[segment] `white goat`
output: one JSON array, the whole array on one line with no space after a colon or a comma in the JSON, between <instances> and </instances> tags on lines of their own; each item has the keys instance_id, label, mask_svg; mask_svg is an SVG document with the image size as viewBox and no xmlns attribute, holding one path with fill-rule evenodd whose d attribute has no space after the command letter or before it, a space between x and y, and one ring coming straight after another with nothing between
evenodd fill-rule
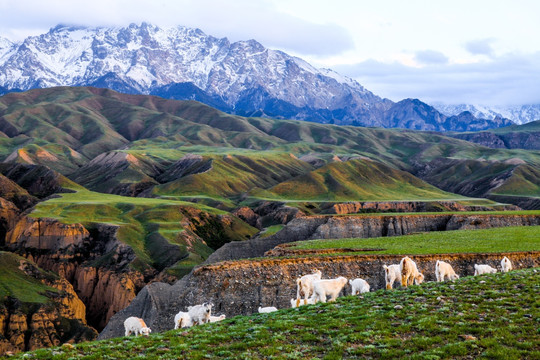
<instances>
[{"instance_id":1,"label":"white goat","mask_svg":"<svg viewBox=\"0 0 540 360\"><path fill-rule=\"evenodd\" d=\"M424 281L424 275L418 271L416 263L408 257L404 257L400 262L401 282L402 286L407 287L408 285L412 285L413 281L418 285Z\"/></svg>"},{"instance_id":2,"label":"white goat","mask_svg":"<svg viewBox=\"0 0 540 360\"><path fill-rule=\"evenodd\" d=\"M290 298L291 308L296 308L296 307L304 305L304 303L302 302L298 302L297 299L293 299L295 298L291 299ZM307 300L307 304L314 304L315 302L313 297L311 297Z\"/></svg>"},{"instance_id":3,"label":"white goat","mask_svg":"<svg viewBox=\"0 0 540 360\"><path fill-rule=\"evenodd\" d=\"M271 306L269 307L259 307L258 310L259 313L269 313L274 312L279 310L275 307Z\"/></svg>"},{"instance_id":4,"label":"white goat","mask_svg":"<svg viewBox=\"0 0 540 360\"><path fill-rule=\"evenodd\" d=\"M211 311L213 304L204 302L205 303L191 307L188 307L188 313L194 325L208 323L211 315Z\"/></svg>"},{"instance_id":5,"label":"white goat","mask_svg":"<svg viewBox=\"0 0 540 360\"><path fill-rule=\"evenodd\" d=\"M321 301L321 302L325 303L328 295L331 297L329 301L335 301L339 294L343 288L347 283L347 279L344 277L339 277L335 279L328 279L318 280L313 283L313 288L314 298L315 302Z\"/></svg>"},{"instance_id":6,"label":"white goat","mask_svg":"<svg viewBox=\"0 0 540 360\"><path fill-rule=\"evenodd\" d=\"M226 317L227 316L223 314L219 316L210 316L209 322L212 322L210 323L221 321L225 319Z\"/></svg>"},{"instance_id":7,"label":"white goat","mask_svg":"<svg viewBox=\"0 0 540 360\"><path fill-rule=\"evenodd\" d=\"M496 273L497 271L496 269L488 265L482 264L476 264L474 265L475 273L474 271L474 276L483 274Z\"/></svg>"},{"instance_id":8,"label":"white goat","mask_svg":"<svg viewBox=\"0 0 540 360\"><path fill-rule=\"evenodd\" d=\"M322 274L320 270L314 269L312 274L306 275L296 279L297 287L296 307L300 306L300 293L302 292L304 295L304 304L308 304L308 298L312 295L313 291L313 282L321 279Z\"/></svg>"},{"instance_id":9,"label":"white goat","mask_svg":"<svg viewBox=\"0 0 540 360\"><path fill-rule=\"evenodd\" d=\"M401 275L400 264L393 264L393 265L386 266L388 265L383 265L384 271L385 271L385 275L386 289L389 290L393 288L393 285L396 280L399 280L399 283L401 283Z\"/></svg>"},{"instance_id":10,"label":"white goat","mask_svg":"<svg viewBox=\"0 0 540 360\"><path fill-rule=\"evenodd\" d=\"M132 332L136 335L134 336L143 335L148 336L151 331L151 329L147 327L147 326L144 321L140 318L134 317L130 317L125 320L124 324L125 332L125 336L129 336Z\"/></svg>"},{"instance_id":11,"label":"white goat","mask_svg":"<svg viewBox=\"0 0 540 360\"><path fill-rule=\"evenodd\" d=\"M175 326L174 329L191 327L193 324L191 317L190 317L188 312L183 312L181 311L175 315L174 322Z\"/></svg>"},{"instance_id":12,"label":"white goat","mask_svg":"<svg viewBox=\"0 0 540 360\"><path fill-rule=\"evenodd\" d=\"M455 280L459 279L459 275L456 274L454 270L450 264L440 260L437 260L435 268L435 273L437 282L443 282L445 277L445 276L450 280Z\"/></svg>"},{"instance_id":13,"label":"white goat","mask_svg":"<svg viewBox=\"0 0 540 360\"><path fill-rule=\"evenodd\" d=\"M507 272L513 269L512 264L510 260L505 256L501 261L501 264L502 272Z\"/></svg>"},{"instance_id":14,"label":"white goat","mask_svg":"<svg viewBox=\"0 0 540 360\"><path fill-rule=\"evenodd\" d=\"M351 295L355 295L365 293L370 291L370 285L364 279L358 278L353 280L349 280L349 284L350 284L352 289L351 291Z\"/></svg>"}]
</instances>

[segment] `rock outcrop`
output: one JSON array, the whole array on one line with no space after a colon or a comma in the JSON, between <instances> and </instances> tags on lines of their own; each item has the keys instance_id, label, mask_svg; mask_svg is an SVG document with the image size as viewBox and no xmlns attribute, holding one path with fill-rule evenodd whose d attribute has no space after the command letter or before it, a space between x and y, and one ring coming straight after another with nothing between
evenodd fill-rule
<instances>
[{"instance_id":1,"label":"rock outcrop","mask_svg":"<svg viewBox=\"0 0 540 360\"><path fill-rule=\"evenodd\" d=\"M89 232L82 224L64 224L54 219L22 217L6 236L6 244L9 248L44 250L48 252L69 251L74 251L84 245L89 239Z\"/></svg>"},{"instance_id":2,"label":"rock outcrop","mask_svg":"<svg viewBox=\"0 0 540 360\"><path fill-rule=\"evenodd\" d=\"M404 235L417 232L455 230L464 229L476 229L509 226L527 226L540 225L540 215L483 215L451 214L427 215L419 213L414 215L338 216L308 216L296 218L288 223L284 228L274 235L264 238L258 238L245 242L233 242L226 244L215 252L207 259L206 264L222 261L263 256L265 252L280 244L303 240L339 238L366 238Z\"/></svg>"},{"instance_id":3,"label":"rock outcrop","mask_svg":"<svg viewBox=\"0 0 540 360\"><path fill-rule=\"evenodd\" d=\"M40 295L48 300L44 302L26 302L13 296L9 296L0 300L0 356L8 351L14 352L34 350L39 348L55 346L65 342L76 342L86 340L94 340L97 336L97 332L86 324L86 311L84 303L79 299L72 286L67 280L55 276L40 269L32 262L8 253L2 253L2 260L14 266L7 269L9 275L15 272L24 274L20 281L25 282L29 279L37 280L47 287ZM18 264L18 269L14 269Z\"/></svg>"},{"instance_id":4,"label":"rock outcrop","mask_svg":"<svg viewBox=\"0 0 540 360\"><path fill-rule=\"evenodd\" d=\"M376 213L385 212L430 212L453 211L487 211L494 210L493 207L485 206L481 206L463 205L457 202L451 201L423 202L417 201L394 201L390 202L350 202L333 204L328 208L323 210L323 213L332 214L344 214L367 213L372 212ZM520 208L514 205L506 205L503 210L520 210Z\"/></svg>"},{"instance_id":5,"label":"rock outcrop","mask_svg":"<svg viewBox=\"0 0 540 360\"><path fill-rule=\"evenodd\" d=\"M123 336L122 322L129 316L141 316L154 331L164 331L172 329L174 315L179 311L185 311L187 306L209 301L214 303L213 311L231 316L256 313L258 306L275 306L279 308L290 308L290 299L296 296L296 278L311 271L316 268L321 270L325 278L344 276L348 278L365 278L374 290L384 288L384 273L381 265L398 263L404 255L354 255L346 256L303 258L248 260L219 263L196 268L192 273L173 285L154 283L145 287L131 304L112 318L106 327L99 335L100 339ZM535 252L504 253L420 255L412 257L426 277L427 281L435 281L434 269L436 260L443 259L449 262L460 276L474 275L474 263L486 263L498 268L502 256L507 256L514 265L515 269L540 266L540 251ZM350 294L350 288L347 284L344 290L346 294Z\"/></svg>"},{"instance_id":6,"label":"rock outcrop","mask_svg":"<svg viewBox=\"0 0 540 360\"><path fill-rule=\"evenodd\" d=\"M146 283L145 275L137 271L130 270L128 265L135 259L135 254L128 246L119 242L116 238L117 226L107 225L98 225L93 231L93 237L82 224L64 224L53 219L22 217L7 235L6 240L6 246L11 250L32 260L42 268L60 275L72 285L79 297L86 305L84 317L90 324L98 329L103 328L111 316L129 304L136 294ZM107 253L113 266L106 264L99 266L93 265L93 261Z\"/></svg>"}]
</instances>

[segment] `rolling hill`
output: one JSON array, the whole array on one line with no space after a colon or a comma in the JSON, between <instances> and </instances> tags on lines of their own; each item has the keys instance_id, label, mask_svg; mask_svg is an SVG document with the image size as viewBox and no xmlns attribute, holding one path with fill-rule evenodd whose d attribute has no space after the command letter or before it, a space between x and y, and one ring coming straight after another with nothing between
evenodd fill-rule
<instances>
[{"instance_id":1,"label":"rolling hill","mask_svg":"<svg viewBox=\"0 0 540 360\"><path fill-rule=\"evenodd\" d=\"M262 118L248 118L227 114L194 101L178 101L149 96L120 94L106 89L65 87L33 90L22 93L13 93L0 98L0 131L7 136L0 138L0 153L5 161L45 165L60 172L91 190L134 196L209 196L220 201L234 199L235 203L252 190L259 189L266 190L314 170L322 165L361 156L401 171L406 171L436 187L465 196L488 196L493 188L487 185L478 188L477 182L484 184L503 182L510 178L510 173L518 166L528 166L535 170L540 164L540 154L519 150L491 149L465 141L430 132L328 125L287 120L274 120ZM200 174L192 169L184 174L182 159L190 154L203 157L211 166ZM534 186L526 186L520 195L533 197L539 195ZM316 197L322 198L328 189L324 185ZM469 171L470 166L483 169L479 173ZM507 175L501 177L502 167Z\"/></svg>"}]
</instances>

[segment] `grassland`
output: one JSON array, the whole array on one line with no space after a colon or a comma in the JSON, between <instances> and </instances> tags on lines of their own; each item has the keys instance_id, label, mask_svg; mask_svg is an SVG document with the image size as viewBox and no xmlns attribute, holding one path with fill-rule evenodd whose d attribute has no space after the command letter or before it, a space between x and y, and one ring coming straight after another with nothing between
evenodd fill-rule
<instances>
[{"instance_id":1,"label":"grassland","mask_svg":"<svg viewBox=\"0 0 540 360\"><path fill-rule=\"evenodd\" d=\"M50 299L44 294L54 294L58 290L45 285L36 278L28 275L23 270L19 269L20 261L29 261L21 257L12 253L0 251L0 304L4 303L8 297L14 298L23 303L46 303ZM51 273L41 271L41 276L52 278L56 277Z\"/></svg>"},{"instance_id":2,"label":"grassland","mask_svg":"<svg viewBox=\"0 0 540 360\"><path fill-rule=\"evenodd\" d=\"M290 244L292 250L319 249L379 249L379 250L364 252L371 254L409 254L413 255L422 254L467 253L483 253L525 251L540 251L540 226L525 226L521 227L508 227L474 230L462 230L424 233L401 236L360 239L356 238L342 239L326 239L295 242ZM358 254L363 252L354 252Z\"/></svg>"},{"instance_id":3,"label":"grassland","mask_svg":"<svg viewBox=\"0 0 540 360\"><path fill-rule=\"evenodd\" d=\"M117 238L131 247L137 256L139 266L144 267L150 265L158 269L162 269L178 258L189 264L202 262L213 250L203 243L197 243L193 242L188 245L180 235L185 230L181 224L185 219L184 209L189 208L199 210L203 213L211 215L224 215L228 213L207 206L174 200L126 197L115 195L98 193L86 190L82 190L75 193L67 193L38 204L30 216L35 218L44 217L57 219L64 223L81 223L90 229L99 224L107 224L119 226ZM232 224L224 230L225 236L232 240L243 240L258 231L241 221L233 219ZM176 251L169 251L171 246L176 247Z\"/></svg>"},{"instance_id":4,"label":"grassland","mask_svg":"<svg viewBox=\"0 0 540 360\"><path fill-rule=\"evenodd\" d=\"M288 181L283 182L265 191L253 191L251 196L269 199L294 200L306 201L313 200L338 201L355 201L432 200L457 199L465 200L465 198L455 194L447 193L428 184L406 172L396 170L380 163L362 159L355 159L344 162L334 162Z\"/></svg>"},{"instance_id":5,"label":"grassland","mask_svg":"<svg viewBox=\"0 0 540 360\"><path fill-rule=\"evenodd\" d=\"M369 358L400 359L540 359L539 325L540 307L538 296L540 289L540 272L534 268L506 273L463 278L450 285L446 283L426 283L403 290L387 291L381 290L358 297L349 296L340 298L334 303L309 305L294 309L285 309L274 313L239 316L220 322L136 338L119 338L52 349L45 349L25 354L18 354L14 358L37 359L209 359L365 359Z\"/></svg>"}]
</instances>

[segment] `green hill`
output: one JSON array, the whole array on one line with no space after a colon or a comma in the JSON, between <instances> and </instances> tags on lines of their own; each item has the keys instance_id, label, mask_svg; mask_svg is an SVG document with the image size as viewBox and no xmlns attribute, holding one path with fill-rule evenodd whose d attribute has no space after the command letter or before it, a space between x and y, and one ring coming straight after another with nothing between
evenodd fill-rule
<instances>
[{"instance_id":1,"label":"green hill","mask_svg":"<svg viewBox=\"0 0 540 360\"><path fill-rule=\"evenodd\" d=\"M284 309L274 313L239 316L219 322L142 337L126 337L43 350L18 355L14 358L65 359L72 358L89 359L104 358L127 359L143 358L148 359L180 358L199 359L324 359L359 358L409 359L535 359L540 357L537 320L540 316L537 300L539 275L536 268L505 273L462 278L452 284L429 282L403 290L386 291L382 290L357 296L340 297L335 303L309 305L294 309Z\"/></svg>"},{"instance_id":2,"label":"green hill","mask_svg":"<svg viewBox=\"0 0 540 360\"><path fill-rule=\"evenodd\" d=\"M98 193L85 190L80 190L73 193L67 193L38 204L30 216L36 218L43 217L57 219L66 224L81 223L90 230L98 224L108 224L120 226L116 236L118 240L130 246L138 257L129 265L141 271L152 267L160 271L166 269L174 275L182 275L196 264L200 263L217 248L226 242L244 240L256 233L257 229L253 228L234 216L216 209L181 201L130 197ZM105 266L110 254L106 254L96 261Z\"/></svg>"},{"instance_id":3,"label":"green hill","mask_svg":"<svg viewBox=\"0 0 540 360\"><path fill-rule=\"evenodd\" d=\"M465 199L457 195L444 192L404 171L400 171L374 161L362 159L354 159L345 162L337 161L288 181L283 182L265 191L253 191L251 196L287 200L296 200L307 201L311 200L338 201L357 201L430 200Z\"/></svg>"},{"instance_id":4,"label":"green hill","mask_svg":"<svg viewBox=\"0 0 540 360\"><path fill-rule=\"evenodd\" d=\"M531 151L489 148L432 132L328 125L296 121L241 117L224 113L197 102L168 100L152 96L121 94L110 90L80 87L60 87L47 89L37 89L22 93L11 93L0 98L0 133L0 160L45 165L66 175L92 190L129 195L152 194L164 197L173 196L210 197L219 200L237 198L257 188L265 190L301 175L311 176L316 167L330 163L334 156L344 159L364 157L380 162L395 170L406 171L440 189L466 196L489 196L490 188L476 182L490 183L499 182L503 166L508 175L520 164L536 169L540 168L540 153ZM174 171L176 162L189 153L212 158L212 169L204 174L189 174L180 178L167 178L167 173ZM482 179L466 172L467 163L480 161L491 165L475 164L482 171ZM118 151L132 158L112 163L102 161ZM535 132L535 124L500 131ZM323 163L293 161L290 154L298 159L309 157L319 158ZM520 195L537 196L534 186L526 186ZM330 184L317 187L333 196ZM324 198L323 192L310 197ZM231 155L233 159L225 159L223 155ZM464 164L454 169L456 162ZM351 189L341 193L346 197ZM216 177L223 177L220 183Z\"/></svg>"}]
</instances>

